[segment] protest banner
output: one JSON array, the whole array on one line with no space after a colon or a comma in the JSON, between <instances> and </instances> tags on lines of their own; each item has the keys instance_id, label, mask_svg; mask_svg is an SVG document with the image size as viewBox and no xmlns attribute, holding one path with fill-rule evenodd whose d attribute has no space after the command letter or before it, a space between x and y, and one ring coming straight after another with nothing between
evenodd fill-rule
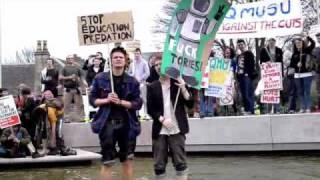
<instances>
[{"instance_id":1,"label":"protest banner","mask_svg":"<svg viewBox=\"0 0 320 180\"><path fill-rule=\"evenodd\" d=\"M260 98L261 103L270 104L279 104L280 102L280 90L265 90L267 91L263 91L263 93Z\"/></svg>"},{"instance_id":2,"label":"protest banner","mask_svg":"<svg viewBox=\"0 0 320 180\"><path fill-rule=\"evenodd\" d=\"M263 84L262 89L265 90L281 90L283 89L282 76L282 68L281 63L273 63L267 62L269 63L262 63L261 66L261 76Z\"/></svg>"},{"instance_id":3,"label":"protest banner","mask_svg":"<svg viewBox=\"0 0 320 180\"><path fill-rule=\"evenodd\" d=\"M217 38L225 39L249 38L257 38L268 37L283 36L302 33L303 25L303 20L301 4L300 0L263 0L263 1L241 4L233 4L225 18L217 34Z\"/></svg>"},{"instance_id":4,"label":"protest banner","mask_svg":"<svg viewBox=\"0 0 320 180\"><path fill-rule=\"evenodd\" d=\"M16 107L13 96L11 95L9 96L5 96L0 98L0 128L2 129L14 126L15 125L21 124L20 118L17 110Z\"/></svg>"},{"instance_id":5,"label":"protest banner","mask_svg":"<svg viewBox=\"0 0 320 180\"><path fill-rule=\"evenodd\" d=\"M206 95L208 96L219 97L217 98L222 97L226 90L226 86L230 85L231 84L231 80L232 74L230 73L231 71L231 61L229 60L227 61L223 58L214 57L209 59L209 65L210 69L209 76L209 85L207 90L206 91Z\"/></svg>"},{"instance_id":6,"label":"protest banner","mask_svg":"<svg viewBox=\"0 0 320 180\"><path fill-rule=\"evenodd\" d=\"M81 16L78 17L78 24L79 44L83 46L101 44L115 43L116 42L130 41L134 39L134 29L132 13L130 10L126 12L117 12L102 14L91 15Z\"/></svg>"},{"instance_id":7,"label":"protest banner","mask_svg":"<svg viewBox=\"0 0 320 180\"><path fill-rule=\"evenodd\" d=\"M230 5L227 0L211 1L182 0L178 5L173 15L166 39L164 48L163 61L161 68L161 73L169 76L172 78L176 79L181 75L187 84L198 89L201 87L202 73L206 66L210 51L212 47L214 37L223 19L230 7Z\"/></svg>"}]
</instances>

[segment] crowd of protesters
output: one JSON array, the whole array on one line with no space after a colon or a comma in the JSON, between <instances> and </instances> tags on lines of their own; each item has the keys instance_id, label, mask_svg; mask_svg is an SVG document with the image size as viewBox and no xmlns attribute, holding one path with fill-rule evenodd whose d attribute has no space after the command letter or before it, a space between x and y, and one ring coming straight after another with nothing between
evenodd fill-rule
<instances>
[{"instance_id":1,"label":"crowd of protesters","mask_svg":"<svg viewBox=\"0 0 320 180\"><path fill-rule=\"evenodd\" d=\"M53 93L49 90L45 90L41 96L34 96L32 93L30 88L24 84L20 84L17 88L18 93L14 97L21 124L0 131L0 157L13 158L25 157L30 155L34 158L38 158L47 155L73 155L77 153L75 151L65 146L60 125L62 123L63 107L63 103L58 99L54 97ZM9 95L7 89L1 87L0 92L0 97Z\"/></svg>"},{"instance_id":2,"label":"crowd of protesters","mask_svg":"<svg viewBox=\"0 0 320 180\"><path fill-rule=\"evenodd\" d=\"M222 48L222 54L225 61L231 61L232 78L233 88L233 105L225 106L220 106L218 98L206 96L205 89L195 90L191 90L195 102L193 107L188 109L188 113L189 117L207 117L231 115L242 115L265 114L273 113L277 114L284 113L307 113L320 111L320 47L316 47L316 42L308 36L303 36L292 39L292 50L286 47L284 51L280 48L276 46L276 40L273 38L268 39L265 47L261 48L260 53L260 59L256 59L254 55L248 48L245 41L241 39L237 40L236 49L229 47ZM83 101L82 97L84 88L92 89L93 81L96 76L101 73L108 70L110 66L100 51L95 54L89 56L82 66L75 62L74 56L67 56L65 66L59 69L55 65L54 59L49 58L46 62L46 66L41 72L40 77L42 85L41 95L36 96L32 93L30 88L23 84L19 85L17 94L14 94L16 104L21 120L21 125L14 127L14 132L20 135L11 135L12 131L4 130L1 135L2 147L15 148L15 144L20 143L26 145L31 143L36 147L27 149L34 149L33 151L29 150L36 158L38 153L37 151L40 147L49 146L47 154L56 154L64 148L63 140L59 132L60 123L66 122L79 122L84 120ZM159 74L157 71L157 60L162 58L161 53L155 53L150 56L149 60L145 60L142 56L141 49L136 48L132 61L126 53L126 58L125 70L127 74L135 78L140 85L139 88L144 106L140 112L140 120L147 120L151 119L148 115L146 106L147 102L147 88L153 82L159 80ZM259 64L268 62L276 62L281 63L283 82L283 87L279 104L264 104L260 102L260 98L255 95L256 84L259 79ZM316 103L312 103L311 92L311 86L314 79L316 82L317 98ZM42 118L47 118L48 122L41 120L41 116L34 116L34 112L41 114L41 110L44 115ZM69 112L73 112L78 116L75 118L71 116ZM217 53L212 51L209 57L214 57ZM320 44L320 33L315 36ZM59 88L63 89L63 93L59 95ZM3 89L0 94L5 95L5 89ZM20 147L13 151L20 151ZM115 77L115 85L118 83ZM44 131L48 125L48 131ZM19 152L17 156L22 154Z\"/></svg>"}]
</instances>

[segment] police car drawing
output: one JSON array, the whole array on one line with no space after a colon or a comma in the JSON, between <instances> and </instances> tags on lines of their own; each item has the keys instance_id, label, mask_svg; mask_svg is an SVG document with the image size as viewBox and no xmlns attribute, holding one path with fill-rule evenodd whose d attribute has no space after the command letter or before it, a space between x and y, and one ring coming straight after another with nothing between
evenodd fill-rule
<instances>
[{"instance_id":1,"label":"police car drawing","mask_svg":"<svg viewBox=\"0 0 320 180\"><path fill-rule=\"evenodd\" d=\"M201 62L196 63L197 55L197 50L199 46L202 35L206 35L212 33L215 28L217 23L224 14L223 11L226 6L220 6L214 16L210 21L209 15L217 0L192 0L191 8L178 11L173 19L171 24L169 34L170 32L169 50L171 44L171 49L176 48L176 58L172 60L173 64L165 70L167 74L171 77L176 78L180 75L180 67L183 63L182 71L183 71L182 77L186 83L192 86L197 86L202 82L198 82L194 76L194 72L201 70ZM175 37L179 36L178 37L178 42L173 42Z\"/></svg>"}]
</instances>

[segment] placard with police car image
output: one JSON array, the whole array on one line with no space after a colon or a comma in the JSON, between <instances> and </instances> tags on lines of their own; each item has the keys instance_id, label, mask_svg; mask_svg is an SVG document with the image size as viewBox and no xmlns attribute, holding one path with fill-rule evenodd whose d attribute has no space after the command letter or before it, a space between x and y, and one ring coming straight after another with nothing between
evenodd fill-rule
<instances>
[{"instance_id":1,"label":"placard with police car image","mask_svg":"<svg viewBox=\"0 0 320 180\"><path fill-rule=\"evenodd\" d=\"M210 51L212 47L214 37L231 5L228 1L224 0L215 1L191 0L182 0L178 5L171 21L170 28L169 26L164 48L163 61L161 68L161 74L165 74L175 79L181 76L188 85L197 89L200 89L202 80L202 73L206 66Z\"/></svg>"}]
</instances>

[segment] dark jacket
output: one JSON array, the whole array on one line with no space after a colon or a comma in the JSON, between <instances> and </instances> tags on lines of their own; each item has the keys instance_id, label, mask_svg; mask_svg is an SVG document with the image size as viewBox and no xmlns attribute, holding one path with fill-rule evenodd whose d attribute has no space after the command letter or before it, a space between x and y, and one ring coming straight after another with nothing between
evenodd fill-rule
<instances>
[{"instance_id":1,"label":"dark jacket","mask_svg":"<svg viewBox=\"0 0 320 180\"><path fill-rule=\"evenodd\" d=\"M151 83L157 80L159 80L159 74L156 72L155 67L156 66L152 66L150 69L150 75L146 80L146 82Z\"/></svg>"},{"instance_id":2,"label":"dark jacket","mask_svg":"<svg viewBox=\"0 0 320 180\"><path fill-rule=\"evenodd\" d=\"M47 75L46 73L47 78L49 75L51 78L50 80L44 79L43 79L42 75L41 78L41 83L44 84L45 88L44 86L44 91L47 90L55 91L56 90L59 83L59 72L58 70L54 68L54 69L47 70ZM50 74L49 72L50 70Z\"/></svg>"},{"instance_id":3,"label":"dark jacket","mask_svg":"<svg viewBox=\"0 0 320 180\"><path fill-rule=\"evenodd\" d=\"M288 66L294 68L296 73L302 73L311 72L316 69L311 67L312 63L314 56L313 58L312 52L315 46L315 42L312 38L308 37L307 37L309 41L311 44L307 47L303 47L302 52L299 52L294 46L294 51L291 59L290 66ZM301 69L297 66L300 61L301 61L302 65Z\"/></svg>"},{"instance_id":4,"label":"dark jacket","mask_svg":"<svg viewBox=\"0 0 320 180\"><path fill-rule=\"evenodd\" d=\"M152 130L152 138L154 139L158 137L162 127L162 125L158 117L163 116L164 112L163 101L163 96L161 84L159 80L152 82L148 87L147 85L147 108L148 114L152 117L153 121ZM180 128L180 133L185 134L189 132L189 128L187 116L185 109L185 105L190 108L192 108L194 103L194 101L193 97L190 97L190 100L185 100L182 94L180 93L176 109L175 114L178 124L179 130ZM172 105L173 107L175 102L175 101L178 90L178 87L173 83L177 82L175 80L171 80L170 93L171 97L170 97Z\"/></svg>"},{"instance_id":5,"label":"dark jacket","mask_svg":"<svg viewBox=\"0 0 320 180\"><path fill-rule=\"evenodd\" d=\"M264 49L263 47L260 53L260 64L267 62L268 62L272 59L271 58L269 55L270 52L269 47L265 47ZM281 49L277 47L275 47L275 49L276 57L275 62L278 62L283 63L283 53Z\"/></svg>"},{"instance_id":6,"label":"dark jacket","mask_svg":"<svg viewBox=\"0 0 320 180\"><path fill-rule=\"evenodd\" d=\"M98 73L103 72L104 69L101 65L99 68L98 72L96 72L94 71L94 67L93 65L89 67L87 71L86 77L86 81L88 84L88 86L91 86L93 80Z\"/></svg>"},{"instance_id":7,"label":"dark jacket","mask_svg":"<svg viewBox=\"0 0 320 180\"><path fill-rule=\"evenodd\" d=\"M271 61L271 58L269 54L270 52L269 47L264 47L266 48L262 48L262 50L260 52L260 64L265 63ZM283 52L280 48L276 47L275 48L276 57L275 62L281 63L282 69L282 76L283 74L283 69L284 71L283 64Z\"/></svg>"},{"instance_id":8,"label":"dark jacket","mask_svg":"<svg viewBox=\"0 0 320 180\"><path fill-rule=\"evenodd\" d=\"M250 51L246 51L244 52L240 55L237 56L236 60L238 65L237 68L240 68L239 63L239 58L242 54L244 57L244 74L248 74L248 76L252 79L256 78L257 73L256 70L255 65L255 61L254 54Z\"/></svg>"},{"instance_id":9,"label":"dark jacket","mask_svg":"<svg viewBox=\"0 0 320 180\"><path fill-rule=\"evenodd\" d=\"M316 49L315 47L312 53L315 59L316 69L316 71L319 75L320 73L320 47L316 47Z\"/></svg>"},{"instance_id":10,"label":"dark jacket","mask_svg":"<svg viewBox=\"0 0 320 180\"><path fill-rule=\"evenodd\" d=\"M130 101L132 104L132 108L127 110L128 115L129 119L129 138L132 139L136 138L140 133L140 124L137 118L136 111L140 109L142 105L142 100L140 97L140 92L139 85L138 81L134 78L125 73L123 80L123 84L121 87L122 94L125 94L123 100ZM110 72L104 72L98 74L93 81L91 93L89 97L90 104L95 107L96 107L94 103L96 99L103 98L107 98L109 93L111 93ZM105 105L100 107L97 113L95 114L94 119L91 124L92 129L94 133L99 133L107 121L110 114L111 109L111 105Z\"/></svg>"},{"instance_id":11,"label":"dark jacket","mask_svg":"<svg viewBox=\"0 0 320 180\"><path fill-rule=\"evenodd\" d=\"M15 132L15 136L20 140L20 144L26 146L27 144L31 142L31 138L28 132L25 128L21 127L20 126L17 132ZM1 136L0 141L2 145L8 148L11 148L13 143L13 141L12 140L8 140L9 136L12 134L12 130L11 132L10 128L6 128L3 132Z\"/></svg>"}]
</instances>

